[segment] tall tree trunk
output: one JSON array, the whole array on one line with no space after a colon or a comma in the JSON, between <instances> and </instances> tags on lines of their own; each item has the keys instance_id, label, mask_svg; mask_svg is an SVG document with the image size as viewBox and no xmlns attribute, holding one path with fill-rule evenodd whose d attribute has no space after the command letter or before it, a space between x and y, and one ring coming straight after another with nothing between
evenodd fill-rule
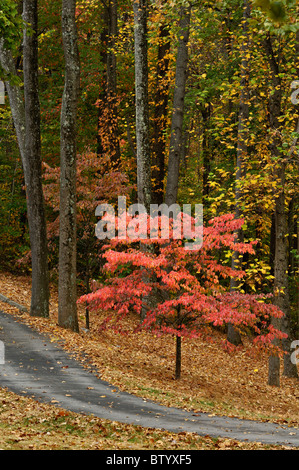
<instances>
[{"instance_id":1,"label":"tall tree trunk","mask_svg":"<svg viewBox=\"0 0 299 470\"><path fill-rule=\"evenodd\" d=\"M176 64L176 70L175 85L173 101L173 107L171 131L169 153L168 172L165 199L165 203L169 206L177 202L178 187L179 181L179 174L183 140L182 136L183 130L184 106L186 82L187 78L188 60L188 46L190 26L191 16L191 5L181 7L180 18L180 26Z\"/></svg>"},{"instance_id":2,"label":"tall tree trunk","mask_svg":"<svg viewBox=\"0 0 299 470\"><path fill-rule=\"evenodd\" d=\"M77 41L77 31L75 18L76 0L62 0L62 33L65 61L65 86L62 100L61 119L61 165L60 188L60 229L59 252L59 301L58 322L60 326L78 332L77 305L77 286L76 251L77 247L76 212L76 135L77 105L80 82L80 72L79 55Z\"/></svg>"},{"instance_id":3,"label":"tall tree trunk","mask_svg":"<svg viewBox=\"0 0 299 470\"><path fill-rule=\"evenodd\" d=\"M27 34L27 29L24 30L24 96L20 86L14 84L7 80L6 85L23 168L27 201L27 212L32 258L32 282L31 305L31 315L45 317L49 316L49 286L47 252L47 236L42 183L40 139L40 122L38 78L37 9L37 1L25 0L23 9L24 18L32 30L32 34ZM11 52L5 48L4 38L0 38L0 64L8 75L16 76L17 72Z\"/></svg>"},{"instance_id":4,"label":"tall tree trunk","mask_svg":"<svg viewBox=\"0 0 299 470\"><path fill-rule=\"evenodd\" d=\"M98 137L97 135L98 148L97 152L99 156L108 152L110 159L109 164L113 167L117 167L120 162L120 151L118 133L117 87L117 65L116 54L114 49L118 32L118 12L117 14L118 5L117 0L109 0L104 11L105 26L101 36L101 41L103 45L103 50L101 57L105 69L104 77L105 77L99 99L98 126Z\"/></svg>"},{"instance_id":5,"label":"tall tree trunk","mask_svg":"<svg viewBox=\"0 0 299 470\"><path fill-rule=\"evenodd\" d=\"M148 214L150 213L151 195L151 153L149 133L149 119L148 96L148 59L147 36L147 21L148 9L147 0L133 0L134 18L135 59L135 79L136 135L137 157L137 180L138 202L144 205Z\"/></svg>"},{"instance_id":6,"label":"tall tree trunk","mask_svg":"<svg viewBox=\"0 0 299 470\"><path fill-rule=\"evenodd\" d=\"M25 181L27 196L27 208L31 250L32 266L32 284L31 307L31 315L46 317L49 315L49 281L47 251L47 236L42 181L41 156L40 113L38 75L38 37L37 33L38 23L38 19L37 0L24 0L23 7L23 17L25 24L29 25L31 31L30 33L26 27L24 31L23 54L24 86L25 114L25 152L28 165L26 163Z\"/></svg>"},{"instance_id":7,"label":"tall tree trunk","mask_svg":"<svg viewBox=\"0 0 299 470\"><path fill-rule=\"evenodd\" d=\"M271 35L268 33L265 40L265 49L270 65L272 77L272 86L273 92L269 99L269 123L272 134L269 146L274 161L276 162L275 175L278 187L276 192L275 213L275 245L274 268L274 298L273 303L283 311L284 316L281 320L275 319L273 323L275 327L288 334L288 339L282 342L282 346L286 354L284 358L284 374L290 377L298 377L296 365L292 364L290 357L290 308L288 274L288 261L289 257L288 248L288 232L287 217L285 205L285 173L287 160L285 156L281 155L279 148L281 144L280 130L282 125L280 121L282 92L281 87L281 80L279 76L279 58L276 58L273 49ZM269 357L269 366L268 381L269 385L280 386L280 359L276 356Z\"/></svg>"},{"instance_id":8,"label":"tall tree trunk","mask_svg":"<svg viewBox=\"0 0 299 470\"><path fill-rule=\"evenodd\" d=\"M235 185L236 183L235 194L235 218L240 219L242 215L240 206L241 200L241 191L240 184L245 172L244 163L244 157L247 153L248 126L249 110L248 101L249 97L248 80L249 70L248 53L249 49L248 26L248 21L250 17L251 9L248 0L244 0L243 27L242 34L244 38L241 51L242 55L241 66L241 79L240 83L241 89L239 108L238 127L237 156L236 168L237 166ZM228 324L227 339L230 343L236 345L241 344L241 338L239 333L232 324ZM242 263L243 257L241 253L234 251L232 255L232 269L242 269ZM244 239L243 229L241 228L235 232L236 242L242 243ZM239 288L239 282L237 279L231 278L230 285L230 290L233 291Z\"/></svg>"},{"instance_id":9,"label":"tall tree trunk","mask_svg":"<svg viewBox=\"0 0 299 470\"><path fill-rule=\"evenodd\" d=\"M153 202L159 205L163 203L164 199L165 158L166 154L166 139L167 117L169 94L169 81L167 76L169 68L170 36L168 24L163 23L159 29L159 37L158 52L156 74L157 75L156 82L155 105L154 118L152 168L153 190Z\"/></svg>"},{"instance_id":10,"label":"tall tree trunk","mask_svg":"<svg viewBox=\"0 0 299 470\"><path fill-rule=\"evenodd\" d=\"M287 223L289 256L288 261L289 272L288 273L289 279L293 279L292 285L292 289L295 293L293 301L297 309L297 317L295 320L295 326L293 336L291 340L298 338L299 330L299 294L298 275L297 277L299 263L294 254L295 252L299 253L299 224L296 215L296 208L298 208L298 193L295 193L292 198L289 204L289 211ZM290 342L286 340L285 349L289 352L284 358L284 375L292 377L299 377L297 366L291 363L290 358L291 353L290 346ZM296 156L298 160L298 155L296 155L296 146L298 142L298 137L296 136L293 141L289 153L289 158L296 161ZM298 136L299 134L299 117L297 120L295 131ZM288 327L288 331L290 332L290 327ZM293 157L293 153L295 153L295 157ZM299 37L298 33L297 38Z\"/></svg>"},{"instance_id":11,"label":"tall tree trunk","mask_svg":"<svg viewBox=\"0 0 299 470\"><path fill-rule=\"evenodd\" d=\"M296 252L297 252L297 259L291 252L290 268L291 272L290 275L293 275L295 296L294 301L295 307L297 311L296 326L295 330L296 332L297 338L299 338L299 280L298 276L299 268L299 261L298 257L299 253L299 222L297 216L296 209L298 209L299 198L298 191L293 197L293 207L295 212L291 211L292 222L289 223L293 225L292 230L289 230L290 235L292 232L292 242L290 238L290 248ZM299 168L298 157L298 151L296 151L296 145L298 144L299 126L299 118L298 116L296 127L297 136L294 140L292 144L292 148L290 154L292 155L293 152L297 152L297 169ZM299 30L297 30L296 37L296 42L295 55L297 59L297 77L299 77ZM298 111L298 102L297 105L297 113Z\"/></svg>"}]
</instances>

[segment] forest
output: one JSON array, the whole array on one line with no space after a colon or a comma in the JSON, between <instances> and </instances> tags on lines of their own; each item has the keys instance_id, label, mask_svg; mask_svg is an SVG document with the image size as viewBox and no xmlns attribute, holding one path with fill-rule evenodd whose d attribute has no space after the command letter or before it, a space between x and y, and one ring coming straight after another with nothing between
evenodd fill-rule
<instances>
[{"instance_id":1,"label":"forest","mask_svg":"<svg viewBox=\"0 0 299 470\"><path fill-rule=\"evenodd\" d=\"M84 327L90 330L94 316L100 319L98 330L126 334L127 317L135 319L135 332L146 331L156 338L169 336L175 339L175 380L179 381L185 372L182 368L185 339L208 338L221 334L224 349L232 355L249 338L252 348L267 352L268 384L279 388L282 376L298 380L299 312L298 234L299 42L298 4L296 0L61 0L0 0L0 272L30 278L30 315L41 322L50 316L51 287L58 288L57 321L60 328L79 333L79 308L84 308ZM195 227L194 206L202 205L202 244L198 249L186 250L182 239L158 235L154 240L139 232L143 221L129 216L126 220L137 236L131 239L119 237L102 239L95 234L99 219L109 227L109 219L99 218L98 206L118 208L120 197L125 197L128 205L142 205L149 216L151 207L192 206L191 223ZM115 220L116 233L120 232L120 220ZM159 228L164 224L158 210Z\"/></svg>"}]
</instances>

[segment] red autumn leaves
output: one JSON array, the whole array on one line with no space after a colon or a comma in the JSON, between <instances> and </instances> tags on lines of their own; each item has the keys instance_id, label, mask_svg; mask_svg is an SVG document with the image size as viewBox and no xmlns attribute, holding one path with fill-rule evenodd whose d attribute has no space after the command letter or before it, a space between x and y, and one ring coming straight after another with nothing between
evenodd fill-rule
<instances>
[{"instance_id":1,"label":"red autumn leaves","mask_svg":"<svg viewBox=\"0 0 299 470\"><path fill-rule=\"evenodd\" d=\"M201 249L189 251L185 248L182 240L158 240L152 241L148 239L130 240L119 240L115 238L106 245L103 256L106 260L105 268L107 279L104 285L94 284L94 292L81 297L79 302L87 302L92 309L107 313L103 322L103 328L109 324L114 328L121 330L121 319L129 313L134 312L141 316L143 310L147 313L138 324L137 329L146 328L157 334L172 334L178 336L196 337L208 328L222 326L229 323L246 332L251 331L254 337L254 343L269 347L275 336L280 339L286 336L271 325L271 317L280 317L283 313L267 301L267 295L252 295L239 292L229 292L229 278L235 277L240 279L246 275L245 271L231 269L229 258L224 255L234 250L240 253L254 253L254 242L235 243L235 231L242 226L243 220L236 220L232 213L212 219L203 229L203 243Z\"/></svg>"}]
</instances>

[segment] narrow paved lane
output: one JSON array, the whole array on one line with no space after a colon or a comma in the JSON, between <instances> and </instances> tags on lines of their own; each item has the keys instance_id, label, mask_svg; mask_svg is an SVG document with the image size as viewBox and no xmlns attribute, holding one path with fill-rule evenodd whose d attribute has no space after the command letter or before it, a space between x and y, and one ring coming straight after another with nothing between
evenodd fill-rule
<instances>
[{"instance_id":1,"label":"narrow paved lane","mask_svg":"<svg viewBox=\"0 0 299 470\"><path fill-rule=\"evenodd\" d=\"M152 428L159 428L174 432L186 431L214 437L223 437L273 444L294 446L299 447L299 429L289 428L267 423L262 423L223 417L211 417L204 413L198 414L174 408L163 407L158 404L120 391L114 386L103 381L72 358L58 345L8 314L0 312L0 341L4 342L5 356L4 364L0 364L0 387L8 389L20 395L26 395L32 397L38 401L53 403L65 409L79 413L92 414L98 417L124 423L136 424Z\"/></svg>"}]
</instances>

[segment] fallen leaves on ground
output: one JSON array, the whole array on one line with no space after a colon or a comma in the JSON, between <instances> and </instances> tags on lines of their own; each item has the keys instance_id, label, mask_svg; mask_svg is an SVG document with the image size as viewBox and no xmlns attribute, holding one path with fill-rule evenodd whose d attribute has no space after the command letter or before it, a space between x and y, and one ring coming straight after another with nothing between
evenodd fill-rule
<instances>
[{"instance_id":1,"label":"fallen leaves on ground","mask_svg":"<svg viewBox=\"0 0 299 470\"><path fill-rule=\"evenodd\" d=\"M196 413L203 411L213 414L275 422L287 426L299 427L299 380L281 377L281 387L272 387L267 384L268 360L266 356L250 357L247 353L248 342L244 341L244 348L236 353L230 355L221 348L223 336L220 332L215 333L215 340L212 344L200 339L184 340L182 348L182 378L174 381L175 344L173 338L168 336L156 337L147 332L131 333L126 335L116 334L111 330L100 332L99 327L101 314L92 313L90 319L90 331L85 331L85 312L83 306L78 307L80 330L79 334L60 328L57 323L58 298L56 289L52 286L51 293L50 315L48 319L34 318L27 314L21 313L7 304L0 304L0 308L17 316L23 321L40 331L50 334L52 341L61 341L62 346L78 358L84 360L86 367L91 367L104 379L121 389L147 399L154 400L162 404L192 410ZM0 293L30 309L30 278L23 276L17 276L7 273L0 273ZM133 331L134 319L128 318L125 323L128 330Z\"/></svg>"},{"instance_id":2,"label":"fallen leaves on ground","mask_svg":"<svg viewBox=\"0 0 299 470\"><path fill-rule=\"evenodd\" d=\"M149 450L161 449L166 450L230 450L293 450L286 446L264 446L260 443L240 442L233 439L222 438L216 439L209 436L201 436L187 432L175 433L105 420L92 416L79 415L47 404L39 403L28 397L20 396L0 388L0 450Z\"/></svg>"}]
</instances>

